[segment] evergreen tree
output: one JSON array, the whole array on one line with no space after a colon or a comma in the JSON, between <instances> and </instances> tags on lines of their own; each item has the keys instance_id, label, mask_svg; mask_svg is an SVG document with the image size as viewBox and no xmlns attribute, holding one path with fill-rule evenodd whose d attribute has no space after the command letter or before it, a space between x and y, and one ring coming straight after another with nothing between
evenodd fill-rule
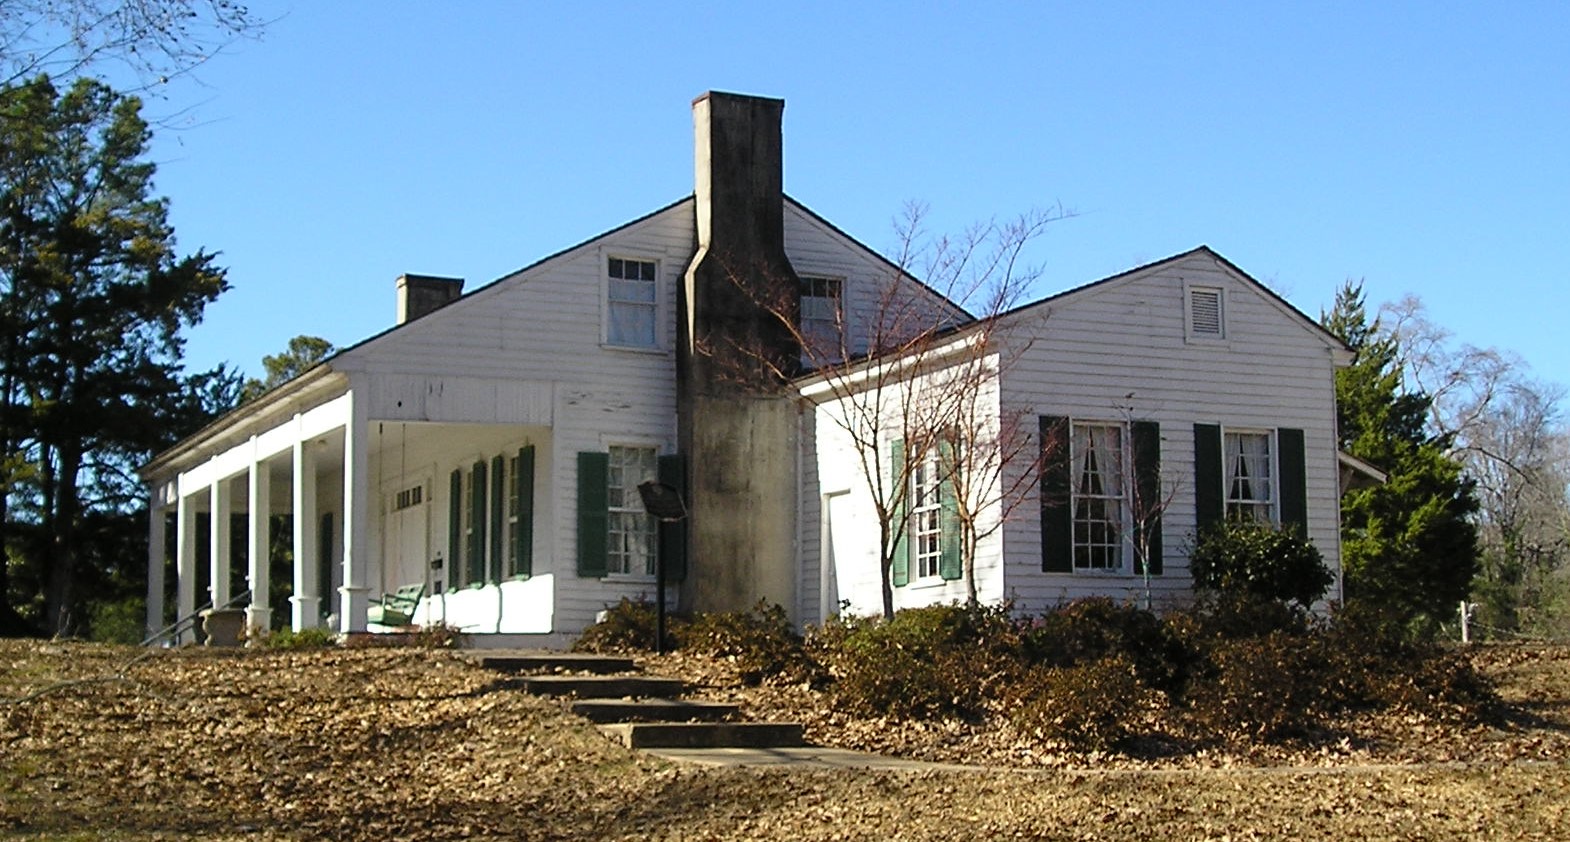
<instances>
[{"instance_id":1,"label":"evergreen tree","mask_svg":"<svg viewBox=\"0 0 1570 842\"><path fill-rule=\"evenodd\" d=\"M277 355L265 355L262 361L265 374L263 379L250 378L245 381L240 395L241 401L249 401L278 386L298 376L333 354L336 350L330 342L319 337L307 335L299 335L289 340L286 350Z\"/></svg>"},{"instance_id":2,"label":"evergreen tree","mask_svg":"<svg viewBox=\"0 0 1570 842\"><path fill-rule=\"evenodd\" d=\"M165 200L152 196L154 165L145 160L150 135L137 99L119 95L101 83L83 78L62 92L42 77L23 85L0 88L0 319L5 331L0 353L0 437L9 468L0 518L8 530L6 545L33 568L44 595L45 630L57 633L76 631L84 613L77 587L84 551L82 526L93 511L126 513L131 466L198 422L204 395L222 371L187 381L179 365L183 342L180 335L228 285L208 253L177 257Z\"/></svg>"},{"instance_id":3,"label":"evergreen tree","mask_svg":"<svg viewBox=\"0 0 1570 842\"><path fill-rule=\"evenodd\" d=\"M1388 473L1383 485L1349 491L1342 500L1342 553L1347 599L1382 608L1402 620L1448 618L1467 595L1478 564L1477 534L1471 517L1478 507L1472 482L1463 475L1462 466L1448 455L1449 441L1427 432L1429 397L1405 391L1396 340L1367 317L1361 283L1347 282L1338 292L1333 310L1321 318L1323 325L1356 352L1352 365L1336 372L1340 448Z\"/></svg>"}]
</instances>

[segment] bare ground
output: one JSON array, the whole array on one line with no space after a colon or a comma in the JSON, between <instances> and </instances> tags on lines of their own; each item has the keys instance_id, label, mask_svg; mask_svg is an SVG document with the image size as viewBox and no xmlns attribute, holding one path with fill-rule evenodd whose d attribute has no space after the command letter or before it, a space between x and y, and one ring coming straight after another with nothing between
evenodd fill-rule
<instances>
[{"instance_id":1,"label":"bare ground","mask_svg":"<svg viewBox=\"0 0 1570 842\"><path fill-rule=\"evenodd\" d=\"M329 839L334 840L517 839L1212 839L1567 838L1570 818L1570 650L1559 648L1478 649L1476 657L1511 706L1508 717L1490 726L1457 726L1414 717L1373 717L1342 723L1313 740L1285 747L1220 746L1173 756L1082 755L990 728L948 722L920 728L845 718L803 687L739 688L723 665L673 657L651 663L651 671L696 674L710 696L742 698L755 714L800 716L817 742L996 767L973 772L683 768L614 745L553 702L524 695L446 652L408 649L299 652L153 652L83 644L0 641L0 767L0 839L93 840Z\"/></svg>"}]
</instances>

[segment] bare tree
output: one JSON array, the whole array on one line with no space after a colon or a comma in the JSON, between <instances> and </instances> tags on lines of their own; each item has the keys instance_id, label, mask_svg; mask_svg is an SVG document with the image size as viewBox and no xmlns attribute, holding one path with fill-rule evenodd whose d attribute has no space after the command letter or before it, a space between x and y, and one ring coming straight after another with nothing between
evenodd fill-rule
<instances>
[{"instance_id":1,"label":"bare tree","mask_svg":"<svg viewBox=\"0 0 1570 842\"><path fill-rule=\"evenodd\" d=\"M64 80L117 67L138 79L137 90L144 90L190 72L238 39L257 36L265 24L245 6L231 0L3 0L0 4L0 64L7 86L42 73Z\"/></svg>"},{"instance_id":2,"label":"bare tree","mask_svg":"<svg viewBox=\"0 0 1570 842\"><path fill-rule=\"evenodd\" d=\"M1476 485L1479 504L1478 523L1483 565L1476 587L1495 623L1510 628L1526 626L1569 628L1570 607L1555 595L1555 586L1570 569L1570 433L1562 414L1565 388L1533 379L1524 361L1507 352L1455 342L1453 335L1429 320L1419 299L1410 296L1381 310L1403 351L1403 370L1415 389L1431 396L1429 424L1450 443L1451 450Z\"/></svg>"},{"instance_id":3,"label":"bare tree","mask_svg":"<svg viewBox=\"0 0 1570 842\"><path fill-rule=\"evenodd\" d=\"M772 284L768 296L748 292L800 347L800 358L784 364L740 347L700 349L703 353L737 355L770 367L780 383L806 372L798 387L842 435L857 473L866 483L877 522L883 616L892 617L895 566L909 518L912 483L919 478L930 483L934 471L949 487L964 549L968 591L974 600L974 548L999 525L981 521L989 506L1012 511L1034 472L1018 467L1020 461L1039 462L1038 447L1023 425L997 412L997 377L1029 344L1002 342L1006 314L1023 300L1041 271L1021 262L1027 247L1066 213L1060 208L1026 213L1007 221L979 223L956 236L929 236L924 227L925 207L909 205L896 228L899 245L873 295L849 298L813 279L802 279L799 286Z\"/></svg>"}]
</instances>

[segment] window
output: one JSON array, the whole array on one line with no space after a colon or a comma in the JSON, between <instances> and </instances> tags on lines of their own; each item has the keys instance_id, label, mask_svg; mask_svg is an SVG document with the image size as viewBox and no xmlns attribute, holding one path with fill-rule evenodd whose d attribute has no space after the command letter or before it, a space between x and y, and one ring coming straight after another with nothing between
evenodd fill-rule
<instances>
[{"instance_id":1,"label":"window","mask_svg":"<svg viewBox=\"0 0 1570 842\"><path fill-rule=\"evenodd\" d=\"M521 527L520 516L520 456L514 455L506 459L505 480L504 486L506 498L504 523L507 537L504 544L505 548L506 561L504 569L507 576L519 575L520 569L520 550L519 531Z\"/></svg>"},{"instance_id":2,"label":"window","mask_svg":"<svg viewBox=\"0 0 1570 842\"><path fill-rule=\"evenodd\" d=\"M1225 310L1223 290L1218 287L1195 287L1187 287L1187 316L1188 338L1193 339L1225 339Z\"/></svg>"},{"instance_id":3,"label":"window","mask_svg":"<svg viewBox=\"0 0 1570 842\"><path fill-rule=\"evenodd\" d=\"M640 483L655 479L657 474L656 452L654 447L625 447L611 446L609 452L607 493L608 520L607 572L611 574L653 575L655 571L656 525L654 518L645 512L637 488Z\"/></svg>"},{"instance_id":4,"label":"window","mask_svg":"<svg viewBox=\"0 0 1570 842\"><path fill-rule=\"evenodd\" d=\"M464 473L462 485L463 491L461 526L460 563L455 567L456 586L484 584L486 566L484 533L487 496L486 470L483 462L477 462Z\"/></svg>"},{"instance_id":5,"label":"window","mask_svg":"<svg viewBox=\"0 0 1570 842\"><path fill-rule=\"evenodd\" d=\"M423 501L423 486L414 486L399 491L395 494L393 511L402 511L420 505Z\"/></svg>"},{"instance_id":6,"label":"window","mask_svg":"<svg viewBox=\"0 0 1570 842\"><path fill-rule=\"evenodd\" d=\"M1241 432L1227 431L1224 436L1225 498L1226 514L1229 520L1250 520L1263 523L1273 522L1275 501L1272 438L1269 432Z\"/></svg>"},{"instance_id":7,"label":"window","mask_svg":"<svg viewBox=\"0 0 1570 842\"><path fill-rule=\"evenodd\" d=\"M607 314L607 342L611 345L640 348L653 348L657 346L656 321L657 306L656 289L656 262L612 257L608 259Z\"/></svg>"},{"instance_id":8,"label":"window","mask_svg":"<svg viewBox=\"0 0 1570 842\"><path fill-rule=\"evenodd\" d=\"M911 534L914 541L914 553L918 578L938 577L942 553L942 505L939 469L934 460L929 458L913 466L911 481Z\"/></svg>"},{"instance_id":9,"label":"window","mask_svg":"<svg viewBox=\"0 0 1570 842\"><path fill-rule=\"evenodd\" d=\"M1116 571L1123 569L1124 521L1126 494L1123 430L1120 425L1075 423L1072 428L1071 447L1072 556L1074 569Z\"/></svg>"},{"instance_id":10,"label":"window","mask_svg":"<svg viewBox=\"0 0 1570 842\"><path fill-rule=\"evenodd\" d=\"M800 317L800 328L804 344L808 345L809 353L830 354L840 349L842 321L841 305L843 282L840 278L803 277L801 279Z\"/></svg>"}]
</instances>

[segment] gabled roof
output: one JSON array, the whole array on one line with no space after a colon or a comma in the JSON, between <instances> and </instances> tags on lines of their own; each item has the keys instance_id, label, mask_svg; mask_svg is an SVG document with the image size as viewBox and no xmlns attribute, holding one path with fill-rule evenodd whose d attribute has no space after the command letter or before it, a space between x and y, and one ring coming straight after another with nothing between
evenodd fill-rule
<instances>
[{"instance_id":1,"label":"gabled roof","mask_svg":"<svg viewBox=\"0 0 1570 842\"><path fill-rule=\"evenodd\" d=\"M1197 256L1210 257L1238 279L1259 291L1280 310L1335 350L1350 353L1351 349L1337 337L1275 292L1207 245L1203 244L1187 251L1135 267L1101 279L1051 295L1047 297L1021 306L1000 315L1000 318L1008 318L1097 288L1111 285L1130 279L1134 276Z\"/></svg>"}]
</instances>

